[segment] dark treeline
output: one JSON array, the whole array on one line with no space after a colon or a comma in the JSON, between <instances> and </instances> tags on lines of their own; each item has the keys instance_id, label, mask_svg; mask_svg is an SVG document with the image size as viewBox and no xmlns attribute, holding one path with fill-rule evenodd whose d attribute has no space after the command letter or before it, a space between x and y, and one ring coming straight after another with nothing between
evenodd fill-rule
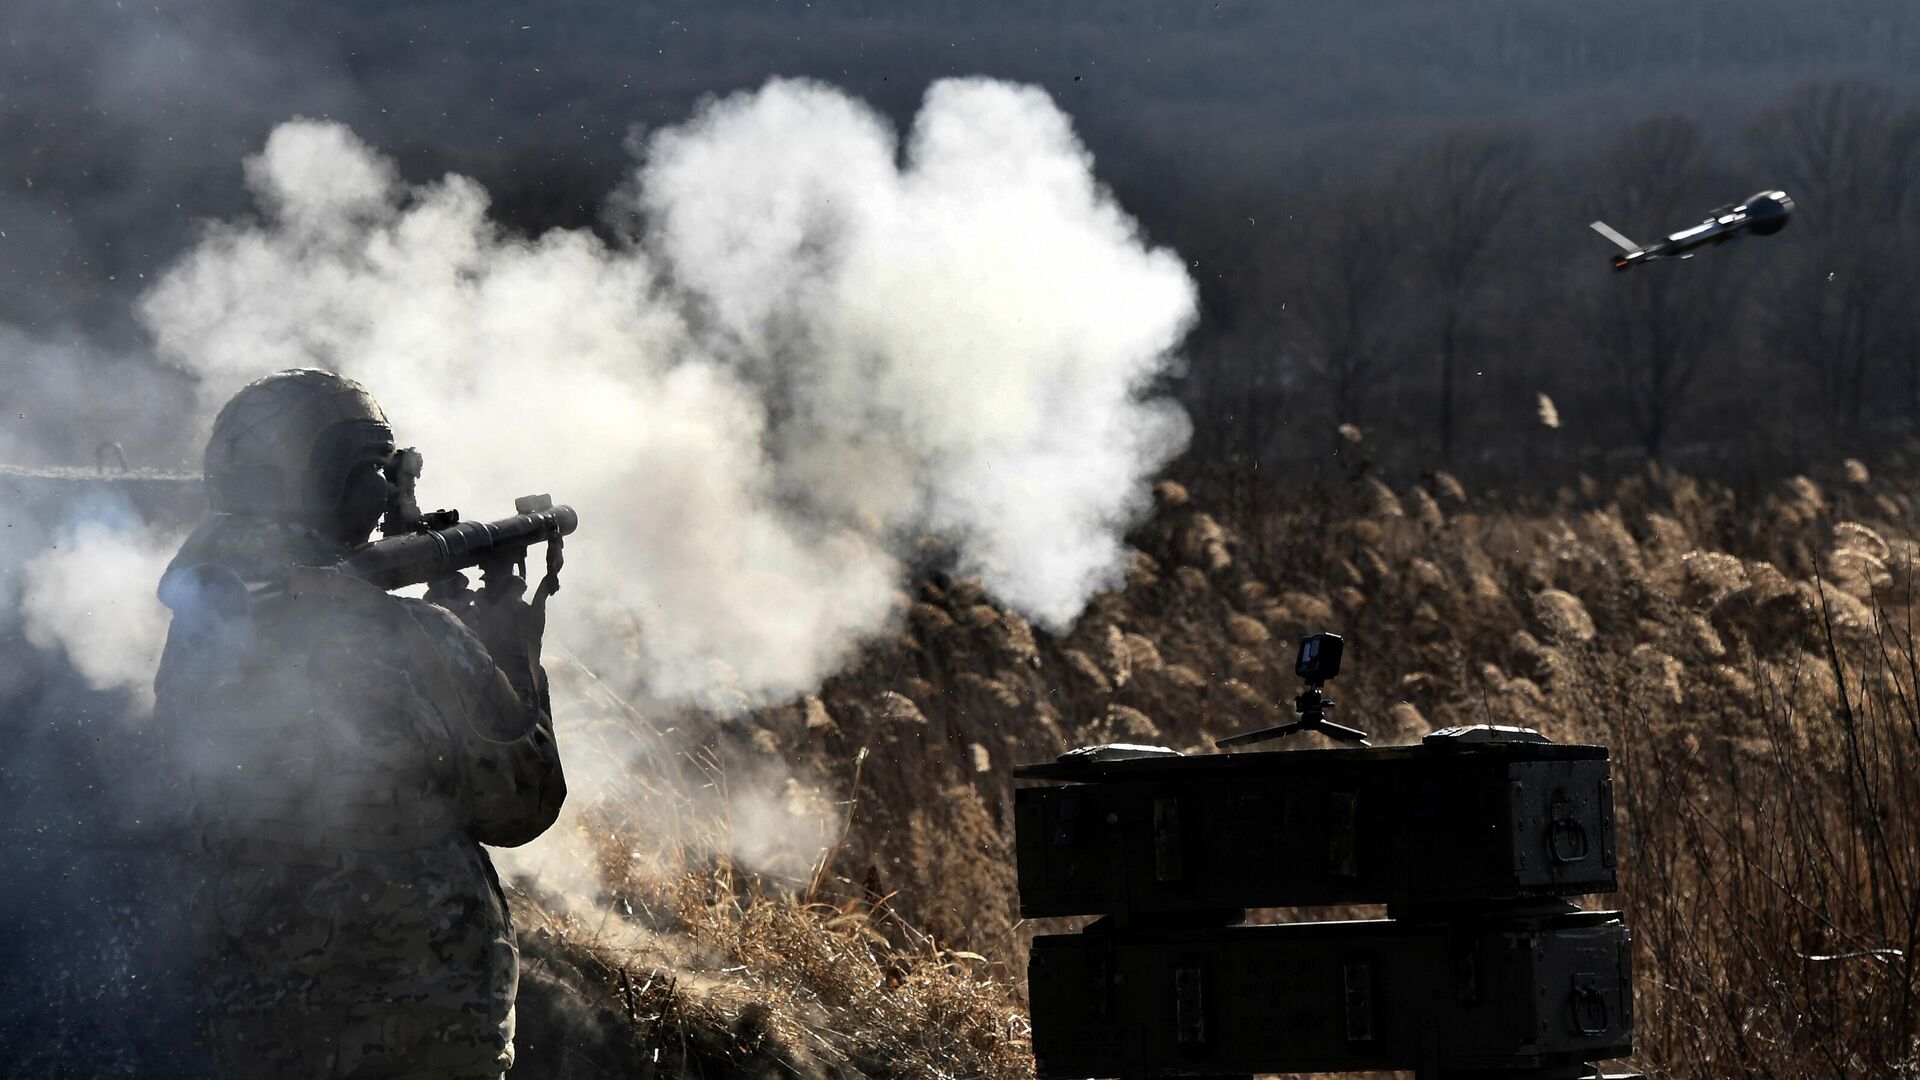
<instances>
[{"instance_id":1,"label":"dark treeline","mask_svg":"<svg viewBox=\"0 0 1920 1080\"><path fill-rule=\"evenodd\" d=\"M1652 115L1578 138L1536 126L1459 127L1413 139L1369 161L1334 161L1271 184L1217 194L1185 216L1180 250L1199 263L1208 306L1182 390L1196 418L1195 471L1330 469L1352 470L1356 457L1397 474L1443 467L1496 484L1559 483L1577 471L1614 472L1653 459L1738 482L1896 446L1920 430L1920 318L1912 301L1919 222L1920 98L1870 81L1804 83L1732 120L1708 125L1680 115ZM1586 227L1600 218L1643 244L1701 220L1713 209L1769 187L1785 188L1798 204L1791 226L1774 238L1747 238L1687 260L1612 271L1613 247ZM1366 433L1359 445L1337 432L1346 423Z\"/></svg>"},{"instance_id":2,"label":"dark treeline","mask_svg":"<svg viewBox=\"0 0 1920 1080\"><path fill-rule=\"evenodd\" d=\"M190 459L177 423L142 431L108 409L62 422L7 392L27 365L66 366L103 385L148 362L134 306L142 289L190 244L201 222L248 212L240 161L294 115L341 119L418 181L457 170L487 187L495 216L514 231L603 226L602 207L632 168L630 133L683 120L701 99L792 75L831 81L906 125L931 79L974 74L1038 84L1072 116L1104 179L1153 240L1181 251L1201 284L1204 307L1181 388L1198 421L1193 463L1298 468L1324 458L1338 422L1359 425L1378 464L1408 470L1438 461L1487 477L1602 467L1648 453L1689 466L1752 470L1900 438L1920 407L1920 365L1905 318L1910 93L1920 87L1920 8L1906 0L1628 0L1589 6L1550 0L1301 0L1297 3L1013 0L589 1L532 8L505 0L208 0L190 5L0 2L0 415L17 415L49 459L82 461L106 431L149 465ZM1776 184L1796 196L1801 213L1783 236L1616 278L1606 268L1607 244L1584 228L1596 216L1645 241L1697 220L1713 207ZM191 397L182 376L157 372L169 402ZM1542 392L1559 408L1558 430L1536 420Z\"/></svg>"}]
</instances>

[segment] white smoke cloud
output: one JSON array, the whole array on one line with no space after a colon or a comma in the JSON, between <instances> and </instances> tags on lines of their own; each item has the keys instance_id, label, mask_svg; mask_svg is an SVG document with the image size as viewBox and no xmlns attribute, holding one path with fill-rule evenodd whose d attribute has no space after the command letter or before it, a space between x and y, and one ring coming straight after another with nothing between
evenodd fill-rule
<instances>
[{"instance_id":1,"label":"white smoke cloud","mask_svg":"<svg viewBox=\"0 0 1920 1080\"><path fill-rule=\"evenodd\" d=\"M1173 254L1152 248L1092 176L1090 157L1043 92L981 79L934 84L902 150L886 122L864 104L819 83L784 81L707 104L689 121L638 143L639 165L615 205L628 226L613 244L574 230L527 239L503 233L488 217L486 193L463 176L409 188L388 162L341 125L300 120L280 126L245 170L262 216L208 227L199 245L145 297L143 312L164 357L200 373L207 415L246 379L289 366L329 366L364 380L385 405L400 435L427 453L426 501L489 517L517 494L546 490L580 509L583 529L568 553L569 590L556 599L555 633L603 670L621 667L617 630L638 627L642 678L656 697L704 700L725 689L762 699L807 690L891 617L902 558L922 533L941 535L997 596L1052 626L1071 622L1092 590L1118 580L1122 529L1144 508L1145 479L1184 444L1186 419L1151 392L1194 314L1194 288Z\"/></svg>"},{"instance_id":2,"label":"white smoke cloud","mask_svg":"<svg viewBox=\"0 0 1920 1080\"><path fill-rule=\"evenodd\" d=\"M1039 89L982 80L950 80L933 85L906 144L904 170L883 121L852 100L820 84L780 84L714 105L688 125L655 136L631 197L651 226L653 246L752 371L786 392L797 415L774 468L826 512L869 511L890 526L929 528L950 538L997 595L1052 626L1070 623L1094 588L1112 582L1120 559L1119 533L1141 507L1144 476L1185 443L1186 420L1169 404L1144 397L1192 317L1193 289L1176 257L1143 247L1136 226L1099 187L1065 117Z\"/></svg>"},{"instance_id":3,"label":"white smoke cloud","mask_svg":"<svg viewBox=\"0 0 1920 1080\"><path fill-rule=\"evenodd\" d=\"M96 688L126 690L138 711L149 712L153 703L153 678L165 639L169 614L156 598L154 586L181 538L155 537L133 521L92 520L82 523L23 564L20 604L27 641L42 649L63 649L74 668Z\"/></svg>"}]
</instances>

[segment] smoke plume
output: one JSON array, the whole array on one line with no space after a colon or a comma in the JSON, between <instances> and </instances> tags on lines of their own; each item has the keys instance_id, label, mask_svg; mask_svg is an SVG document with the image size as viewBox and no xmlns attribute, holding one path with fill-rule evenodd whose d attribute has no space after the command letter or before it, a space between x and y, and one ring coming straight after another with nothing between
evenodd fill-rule
<instances>
[{"instance_id":1,"label":"smoke plume","mask_svg":"<svg viewBox=\"0 0 1920 1080\"><path fill-rule=\"evenodd\" d=\"M63 650L76 670L97 688L125 690L141 711L152 708L154 675L166 635L169 615L155 596L154 587L180 539L156 537L126 511L116 523L94 515L66 532L49 548L25 561L20 602L26 639L39 648Z\"/></svg>"},{"instance_id":2,"label":"smoke plume","mask_svg":"<svg viewBox=\"0 0 1920 1080\"><path fill-rule=\"evenodd\" d=\"M632 643L650 695L699 703L777 698L809 688L892 617L906 561L931 534L1001 599L1051 626L1069 624L1092 591L1119 580L1123 530L1145 507L1145 479L1185 443L1186 419L1154 390L1194 314L1194 288L1174 254L1151 247L1097 181L1067 119L1041 91L980 79L935 83L904 141L868 106L820 83L784 81L704 104L688 122L632 140L637 163L609 210L611 241L582 230L515 236L490 220L486 191L458 174L416 186L341 124L300 120L280 125L245 168L258 216L206 226L199 243L145 296L142 312L164 359L198 373L205 416L249 378L290 366L329 366L363 380L384 403L400 437L427 454L423 500L491 517L518 494L546 490L582 512L553 631L593 664L632 668Z\"/></svg>"}]
</instances>

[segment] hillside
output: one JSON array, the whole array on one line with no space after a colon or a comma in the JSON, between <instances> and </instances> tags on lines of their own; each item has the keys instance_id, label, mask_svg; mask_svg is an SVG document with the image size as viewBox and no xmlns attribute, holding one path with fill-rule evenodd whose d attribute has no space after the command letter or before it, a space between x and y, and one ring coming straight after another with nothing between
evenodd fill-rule
<instances>
[{"instance_id":1,"label":"hillside","mask_svg":"<svg viewBox=\"0 0 1920 1080\"><path fill-rule=\"evenodd\" d=\"M620 1061L671 1076L691 1062L705 1075L1028 1075L1019 982L1028 927L1016 923L1009 841L1011 767L1082 743L1143 740L1198 752L1215 736L1270 720L1292 693L1291 642L1323 627L1348 636L1343 719L1398 742L1451 723L1517 723L1614 747L1627 872L1616 903L1637 935L1640 1064L1665 1076L1883 1074L1915 1063L1915 944L1920 941L1920 719L1912 625L1916 540L1907 460L1855 463L1751 497L1657 470L1508 505L1473 495L1444 473L1402 491L1358 475L1336 489L1289 495L1160 484L1158 514L1138 532L1125 589L1101 595L1070 633L1055 637L988 603L977 584L933 574L906 598L900 628L812 698L716 723L620 714L624 708L582 670L561 675L574 742L633 764L627 797L593 812L598 878L565 897L536 884L518 893L528 962L522 1041L525 1076L589 1076ZM830 806L835 831L824 866L740 867L735 823L684 793L689 774L716 788L777 775L791 813Z\"/></svg>"}]
</instances>

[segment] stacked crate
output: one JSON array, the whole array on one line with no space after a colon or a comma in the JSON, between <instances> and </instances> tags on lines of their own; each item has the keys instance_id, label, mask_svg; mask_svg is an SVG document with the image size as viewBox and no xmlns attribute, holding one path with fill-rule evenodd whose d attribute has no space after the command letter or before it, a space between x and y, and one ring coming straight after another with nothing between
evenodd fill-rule
<instances>
[{"instance_id":1,"label":"stacked crate","mask_svg":"<svg viewBox=\"0 0 1920 1080\"><path fill-rule=\"evenodd\" d=\"M1615 912L1581 910L1567 898L1613 891L1617 865L1609 757L1603 747L1555 744L1528 730L1480 727L1437 732L1415 746L1185 756L1142 748L1096 748L1019 771L1029 785L1015 795L1021 911L1027 918L1100 915L1080 933L1036 937L1028 970L1034 1046L1040 1077L1214 1076L1310 1071L1411 1070L1421 1077L1594 1078L1590 1062L1631 1053L1631 940ZM1386 919L1247 924L1250 909L1384 906Z\"/></svg>"}]
</instances>

